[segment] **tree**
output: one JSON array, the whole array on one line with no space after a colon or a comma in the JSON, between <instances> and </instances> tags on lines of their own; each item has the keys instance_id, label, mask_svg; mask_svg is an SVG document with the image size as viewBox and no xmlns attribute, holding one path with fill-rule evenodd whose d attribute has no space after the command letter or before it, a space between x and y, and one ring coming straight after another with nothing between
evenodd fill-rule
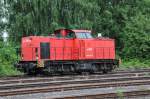
<instances>
[{"instance_id":1,"label":"tree","mask_svg":"<svg viewBox=\"0 0 150 99\"><path fill-rule=\"evenodd\" d=\"M13 0L15 1L9 0L5 0L9 14L9 23L6 28L9 30L9 34L12 40L16 42L20 42L21 37L25 36L34 35L48 35L56 29L60 28L83 29L88 29L92 30L95 34L100 32L103 36L113 38L116 40L117 54L122 57L126 58L127 57L138 58L140 57L145 58L149 58L148 54L149 46L149 20L150 22L149 16L150 10L149 8L150 4L149 0Z\"/></svg>"}]
</instances>

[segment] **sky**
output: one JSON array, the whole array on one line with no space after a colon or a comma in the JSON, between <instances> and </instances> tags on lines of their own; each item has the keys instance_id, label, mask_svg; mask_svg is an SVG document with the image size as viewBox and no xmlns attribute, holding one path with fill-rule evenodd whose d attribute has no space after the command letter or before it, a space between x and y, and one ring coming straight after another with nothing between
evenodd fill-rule
<instances>
[{"instance_id":1,"label":"sky","mask_svg":"<svg viewBox=\"0 0 150 99\"><path fill-rule=\"evenodd\" d=\"M3 30L2 35L4 42L6 42L7 41L8 33L6 30ZM7 23L8 21L5 17L0 20L4 23Z\"/></svg>"},{"instance_id":2,"label":"sky","mask_svg":"<svg viewBox=\"0 0 150 99\"><path fill-rule=\"evenodd\" d=\"M5 42L7 41L8 33L5 29L5 27L1 33L2 33L2 36ZM1 18L0 21L5 24L6 23L8 23L8 21L6 17L5 16ZM7 11L4 6L2 6L3 13L5 14ZM0 2L3 4L4 4L4 0L1 0Z\"/></svg>"}]
</instances>

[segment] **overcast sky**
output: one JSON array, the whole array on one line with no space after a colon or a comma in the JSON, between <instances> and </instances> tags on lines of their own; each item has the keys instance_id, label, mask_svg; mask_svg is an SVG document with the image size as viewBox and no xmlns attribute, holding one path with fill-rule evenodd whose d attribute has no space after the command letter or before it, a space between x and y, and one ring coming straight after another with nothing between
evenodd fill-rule
<instances>
[{"instance_id":1,"label":"overcast sky","mask_svg":"<svg viewBox=\"0 0 150 99\"><path fill-rule=\"evenodd\" d=\"M4 41L7 41L8 33L5 29L2 31L2 36L4 39ZM9 21L5 18L7 17L4 17L0 19L2 23L7 23ZM4 7L3 5L2 7L3 13L4 15L7 11ZM3 3L5 2L2 0L0 2Z\"/></svg>"}]
</instances>

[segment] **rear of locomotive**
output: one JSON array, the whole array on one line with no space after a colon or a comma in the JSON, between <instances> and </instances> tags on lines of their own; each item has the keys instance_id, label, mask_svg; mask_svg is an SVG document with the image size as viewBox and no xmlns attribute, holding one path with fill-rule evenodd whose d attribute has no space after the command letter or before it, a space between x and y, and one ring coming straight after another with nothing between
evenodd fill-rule
<instances>
[{"instance_id":1,"label":"rear of locomotive","mask_svg":"<svg viewBox=\"0 0 150 99\"><path fill-rule=\"evenodd\" d=\"M15 67L19 70L29 74L37 74L37 72L41 72L42 70L43 64L44 64L42 60L43 58L47 58L48 60L50 52L48 51L50 51L49 42L49 37L37 36L29 36L27 37L23 37L21 43L21 52L20 54L21 58L15 65Z\"/></svg>"}]
</instances>

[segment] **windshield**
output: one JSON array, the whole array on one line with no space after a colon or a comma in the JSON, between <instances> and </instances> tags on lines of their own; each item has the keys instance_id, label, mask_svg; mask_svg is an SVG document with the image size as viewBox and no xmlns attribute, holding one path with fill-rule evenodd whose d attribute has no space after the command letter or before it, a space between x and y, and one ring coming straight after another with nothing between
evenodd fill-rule
<instances>
[{"instance_id":1,"label":"windshield","mask_svg":"<svg viewBox=\"0 0 150 99\"><path fill-rule=\"evenodd\" d=\"M63 37L61 33L57 33L55 34L57 38L62 38Z\"/></svg>"},{"instance_id":2,"label":"windshield","mask_svg":"<svg viewBox=\"0 0 150 99\"><path fill-rule=\"evenodd\" d=\"M91 34L92 33L86 32L78 32L80 33L76 33L77 38L85 39L89 38L93 38Z\"/></svg>"},{"instance_id":3,"label":"windshield","mask_svg":"<svg viewBox=\"0 0 150 99\"><path fill-rule=\"evenodd\" d=\"M66 36L66 38L71 38L69 39L74 38L75 38L75 33L73 32L68 32Z\"/></svg>"}]
</instances>

